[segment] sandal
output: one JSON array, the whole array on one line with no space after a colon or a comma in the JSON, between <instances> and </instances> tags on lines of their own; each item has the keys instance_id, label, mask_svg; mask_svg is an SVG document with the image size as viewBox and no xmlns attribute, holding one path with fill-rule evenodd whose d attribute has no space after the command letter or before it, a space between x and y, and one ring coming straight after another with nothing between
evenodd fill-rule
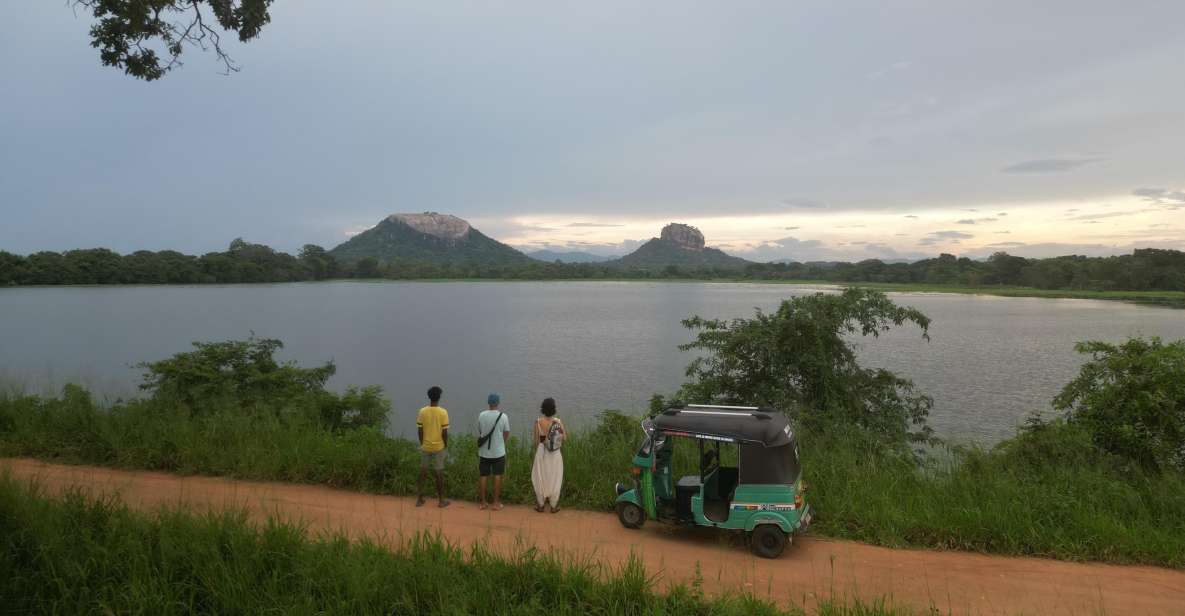
<instances>
[{"instance_id":1,"label":"sandal","mask_svg":"<svg viewBox=\"0 0 1185 616\"><path fill-rule=\"evenodd\" d=\"M544 512L544 507L541 505L537 505L536 504L535 511L540 513Z\"/></svg>"}]
</instances>

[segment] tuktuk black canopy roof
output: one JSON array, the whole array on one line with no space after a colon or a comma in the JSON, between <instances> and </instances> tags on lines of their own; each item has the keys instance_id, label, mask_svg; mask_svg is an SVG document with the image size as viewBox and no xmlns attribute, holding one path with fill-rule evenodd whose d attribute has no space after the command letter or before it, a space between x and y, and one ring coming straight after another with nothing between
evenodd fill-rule
<instances>
[{"instance_id":1,"label":"tuktuk black canopy roof","mask_svg":"<svg viewBox=\"0 0 1185 616\"><path fill-rule=\"evenodd\" d=\"M749 444L757 444L769 448L794 444L794 438L787 417L777 410L751 407L734 407L699 405L689 405L668 409L654 419L655 429L671 435Z\"/></svg>"}]
</instances>

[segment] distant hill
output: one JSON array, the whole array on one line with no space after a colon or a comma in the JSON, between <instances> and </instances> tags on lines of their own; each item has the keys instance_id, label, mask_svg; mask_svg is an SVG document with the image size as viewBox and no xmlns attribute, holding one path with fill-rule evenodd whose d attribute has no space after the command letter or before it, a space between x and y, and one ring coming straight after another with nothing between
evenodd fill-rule
<instances>
[{"instance_id":1,"label":"distant hill","mask_svg":"<svg viewBox=\"0 0 1185 616\"><path fill-rule=\"evenodd\" d=\"M548 250L540 250L526 253L530 258L550 263L557 261L564 263L595 263L611 261L615 258L611 256L597 255L591 253L576 251L563 252Z\"/></svg>"},{"instance_id":2,"label":"distant hill","mask_svg":"<svg viewBox=\"0 0 1185 616\"><path fill-rule=\"evenodd\" d=\"M695 227L677 223L672 223L663 228L660 237L651 239L629 254L607 264L629 270L661 271L671 266L675 266L684 271L697 270L742 270L752 262L729 255L718 249L706 247L703 234Z\"/></svg>"},{"instance_id":3,"label":"distant hill","mask_svg":"<svg viewBox=\"0 0 1185 616\"><path fill-rule=\"evenodd\" d=\"M343 261L354 261L367 257L372 257L381 261L401 260L441 264L456 263L481 263L487 265L518 265L530 263L531 259L521 252L486 236L462 219L451 215L427 212L420 214L394 214L382 220L374 227L358 234L331 250L329 254Z\"/></svg>"}]
</instances>

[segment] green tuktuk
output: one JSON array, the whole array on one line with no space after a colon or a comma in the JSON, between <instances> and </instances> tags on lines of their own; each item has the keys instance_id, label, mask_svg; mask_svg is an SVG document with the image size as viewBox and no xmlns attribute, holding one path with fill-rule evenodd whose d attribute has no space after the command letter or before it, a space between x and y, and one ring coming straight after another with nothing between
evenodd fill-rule
<instances>
[{"instance_id":1,"label":"green tuktuk","mask_svg":"<svg viewBox=\"0 0 1185 616\"><path fill-rule=\"evenodd\" d=\"M639 528L648 519L684 525L707 526L746 532L755 553L768 559L779 556L794 533L806 530L811 520L810 508L803 500L803 484L795 435L785 415L774 410L751 407L687 405L670 408L642 424L645 437L633 460L634 488L618 483L616 509L621 523L627 528ZM699 473L674 480L670 464L678 439L694 440L699 452ZM735 447L736 467L721 466L721 445Z\"/></svg>"}]
</instances>

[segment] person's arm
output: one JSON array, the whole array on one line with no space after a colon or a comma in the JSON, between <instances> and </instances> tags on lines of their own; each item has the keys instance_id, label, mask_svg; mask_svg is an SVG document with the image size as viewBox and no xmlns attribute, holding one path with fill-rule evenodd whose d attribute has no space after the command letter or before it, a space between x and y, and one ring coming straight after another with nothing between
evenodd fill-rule
<instances>
[{"instance_id":1,"label":"person's arm","mask_svg":"<svg viewBox=\"0 0 1185 616\"><path fill-rule=\"evenodd\" d=\"M421 426L417 426L417 434L419 443L422 447L423 443L423 427Z\"/></svg>"},{"instance_id":2,"label":"person's arm","mask_svg":"<svg viewBox=\"0 0 1185 616\"><path fill-rule=\"evenodd\" d=\"M443 416L442 433L442 439L444 447L447 448L448 446L448 432L449 424L448 413L442 409Z\"/></svg>"},{"instance_id":3,"label":"person's arm","mask_svg":"<svg viewBox=\"0 0 1185 616\"><path fill-rule=\"evenodd\" d=\"M503 438L503 443L509 443L510 434L509 421L507 416L503 415L503 430L502 434Z\"/></svg>"}]
</instances>

